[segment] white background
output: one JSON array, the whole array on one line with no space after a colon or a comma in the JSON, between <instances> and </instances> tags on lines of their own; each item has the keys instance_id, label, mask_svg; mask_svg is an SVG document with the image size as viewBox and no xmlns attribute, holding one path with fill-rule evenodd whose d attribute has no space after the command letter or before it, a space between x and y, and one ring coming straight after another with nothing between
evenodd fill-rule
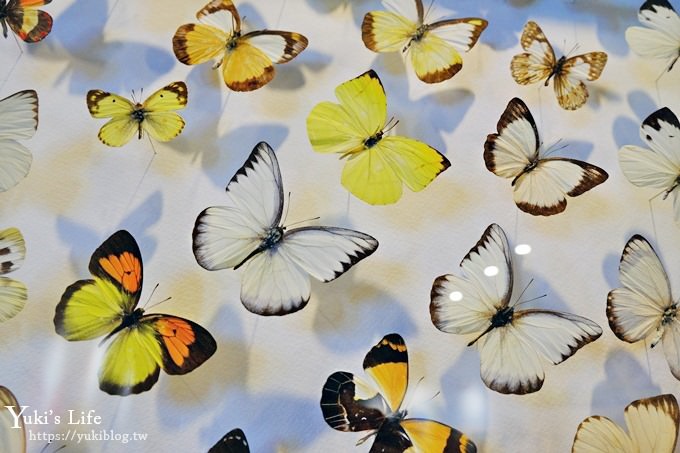
<instances>
[{"instance_id":1,"label":"white background","mask_svg":"<svg viewBox=\"0 0 680 453\"><path fill-rule=\"evenodd\" d=\"M639 125L645 117L664 104L680 114L679 69L654 83L663 65L629 53L623 31L634 24L641 0L437 1L429 18L480 16L490 24L454 79L432 87L419 82L398 55L377 55L364 48L359 28L365 12L381 8L378 0L253 0L237 2L247 29L271 28L301 32L309 38L309 48L290 64L278 66L275 81L253 93L230 93L210 65L187 67L175 60L170 42L178 25L191 22L205 1L59 0L43 8L55 18L53 32L39 45L20 44L23 56L11 37L0 43L0 98L25 88L39 91L40 123L36 136L25 143L35 155L31 174L16 187L0 195L1 227L17 226L25 235L29 255L23 267L11 276L27 283L30 297L24 312L0 326L0 383L12 389L22 404L63 416L69 410L95 410L104 423L89 428L148 433L149 439L133 446L102 442L70 447L69 451L205 451L227 431L238 426L245 431L254 452L369 451L370 443L354 447L360 435L334 431L324 423L318 403L326 377L339 369L361 374L363 355L385 334L398 331L406 340L410 353L411 395L420 376L424 378L409 406L410 414L440 420L468 434L482 451L569 451L577 425L588 415L600 414L622 423L624 406L636 399L679 390L660 349L647 352L644 344L629 345L617 340L606 323L606 293L618 285L618 261L625 242L634 233L643 233L655 246L667 268L676 295L680 290L679 236L669 201L654 200L655 232L647 201L656 193L630 185L619 169L616 152L623 144L640 144ZM376 253L333 283L313 285L311 302L303 311L281 318L262 318L248 312L239 302L240 272L208 272L198 266L191 251L191 231L199 211L224 201L224 186L260 139L269 142L279 155L285 191L291 193L287 224L319 216L321 224L354 228L375 236L381 243ZM511 246L528 242L533 253L515 259L516 295L534 278L525 296L549 295L533 304L590 317L604 328L602 337L559 366L547 366L543 390L528 396L505 396L486 389L479 377L479 352L465 346L470 338L440 333L429 320L429 292L435 276L458 271L458 264L492 221L506 229ZM185 377L162 375L151 391L121 399L98 390L97 371L103 350L96 341L69 343L54 332L54 309L67 285L86 277L90 255L112 232L127 228L139 242L145 265L144 303L157 282L160 286L150 303L173 297L155 310L186 317L202 324L215 336L219 349L209 361ZM389 113L400 121L396 133L424 140L448 156L453 165L421 193L406 192L396 205L375 208L349 196L339 183L343 162L311 151L304 122L313 105L323 100L334 100L333 88L371 68L378 72L387 92ZM484 169L483 146L510 98L522 97L536 118L543 142L567 144L558 154L587 160L609 171L609 181L569 203L564 214L542 219L520 212L512 201L511 184ZM146 139L115 150L99 143L96 132L104 122L90 118L84 98L89 89L102 89L127 95L144 87L145 95L175 80L186 80L189 90L185 132L169 144L156 144L156 156ZM519 36L526 20L538 21L559 55L579 44L577 52L605 50L610 59L600 80L589 85L591 97L584 108L572 113L558 107L551 88L520 87L510 77L509 62L520 51ZM64 434L68 425L28 428ZM42 442L29 442L29 451L40 451Z\"/></svg>"}]
</instances>

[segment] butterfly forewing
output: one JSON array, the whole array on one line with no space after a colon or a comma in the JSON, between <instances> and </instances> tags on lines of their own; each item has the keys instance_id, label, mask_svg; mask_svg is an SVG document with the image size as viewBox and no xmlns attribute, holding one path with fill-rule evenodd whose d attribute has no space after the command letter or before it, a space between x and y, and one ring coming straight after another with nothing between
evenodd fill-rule
<instances>
[{"instance_id":1,"label":"butterfly forewing","mask_svg":"<svg viewBox=\"0 0 680 453\"><path fill-rule=\"evenodd\" d=\"M221 438L215 445L211 447L208 453L250 453L249 445L244 433L241 429L237 428L230 431Z\"/></svg>"},{"instance_id":2,"label":"butterfly forewing","mask_svg":"<svg viewBox=\"0 0 680 453\"><path fill-rule=\"evenodd\" d=\"M51 0L9 0L6 5L0 8L0 23L2 23L4 36L7 37L5 25L5 21L16 35L25 42L30 43L38 42L45 38L50 32L53 24L53 18L46 12L36 8L51 3Z\"/></svg>"},{"instance_id":3,"label":"butterfly forewing","mask_svg":"<svg viewBox=\"0 0 680 453\"><path fill-rule=\"evenodd\" d=\"M226 31L235 32L240 32L241 28L241 18L236 8L231 0L213 0L196 13L196 18L203 23Z\"/></svg>"},{"instance_id":4,"label":"butterfly forewing","mask_svg":"<svg viewBox=\"0 0 680 453\"><path fill-rule=\"evenodd\" d=\"M24 419L23 417L19 417L16 423L11 411L16 414L22 411L21 407L13 393L6 387L0 385L0 451L11 453L26 453L26 437ZM14 426L17 422L18 427ZM8 405L11 409L7 408Z\"/></svg>"},{"instance_id":5,"label":"butterfly forewing","mask_svg":"<svg viewBox=\"0 0 680 453\"><path fill-rule=\"evenodd\" d=\"M369 351L364 360L363 367L366 373L371 376L378 386L380 393L386 400L392 413L398 411L405 395L408 383L408 352L403 338L397 334L390 334L385 337Z\"/></svg>"},{"instance_id":6,"label":"butterfly forewing","mask_svg":"<svg viewBox=\"0 0 680 453\"><path fill-rule=\"evenodd\" d=\"M527 52L514 56L511 62L511 72L513 77L518 84L524 85L538 82L547 79L551 74L556 63L555 55L552 47L540 27L534 21L529 21L525 26L520 41L522 48Z\"/></svg>"},{"instance_id":7,"label":"butterfly forewing","mask_svg":"<svg viewBox=\"0 0 680 453\"><path fill-rule=\"evenodd\" d=\"M680 54L680 17L667 0L648 0L641 7L638 14L638 19L645 27L630 26L626 31L625 37L632 51L643 57L661 59L666 60L666 68L669 72L677 61Z\"/></svg>"},{"instance_id":8,"label":"butterfly forewing","mask_svg":"<svg viewBox=\"0 0 680 453\"><path fill-rule=\"evenodd\" d=\"M28 174L32 163L32 155L30 151L17 141L33 137L38 125L38 96L34 90L24 90L0 100L0 191L5 191L15 186Z\"/></svg>"}]
</instances>

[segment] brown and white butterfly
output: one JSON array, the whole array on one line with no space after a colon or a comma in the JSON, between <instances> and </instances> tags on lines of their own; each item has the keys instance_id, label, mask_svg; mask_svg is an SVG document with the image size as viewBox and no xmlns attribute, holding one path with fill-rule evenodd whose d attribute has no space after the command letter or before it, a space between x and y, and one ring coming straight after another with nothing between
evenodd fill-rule
<instances>
[{"instance_id":1,"label":"brown and white butterfly","mask_svg":"<svg viewBox=\"0 0 680 453\"><path fill-rule=\"evenodd\" d=\"M521 39L521 46L527 52L513 56L511 63L511 72L514 79L518 84L525 85L539 82L545 80L544 86L548 86L550 79L553 78L553 86L559 105L563 108L569 110L576 110L584 105L589 95L588 91L584 83L585 80L593 81L599 78L606 64L608 56L605 52L592 52L571 57L562 56L557 60L552 47L540 27L534 21L529 21L525 26Z\"/></svg>"}]
</instances>

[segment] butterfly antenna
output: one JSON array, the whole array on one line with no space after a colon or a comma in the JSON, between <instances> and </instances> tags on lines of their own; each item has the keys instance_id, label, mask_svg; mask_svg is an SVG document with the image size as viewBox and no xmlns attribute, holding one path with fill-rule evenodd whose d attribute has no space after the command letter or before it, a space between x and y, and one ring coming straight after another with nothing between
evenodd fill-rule
<instances>
[{"instance_id":1,"label":"butterfly antenna","mask_svg":"<svg viewBox=\"0 0 680 453\"><path fill-rule=\"evenodd\" d=\"M431 0L424 14L424 18L426 18L429 14L433 6L435 0Z\"/></svg>"},{"instance_id":2,"label":"butterfly antenna","mask_svg":"<svg viewBox=\"0 0 680 453\"><path fill-rule=\"evenodd\" d=\"M543 294L543 295L538 296L531 299L525 300L517 303L512 307L516 307L523 304L535 301L536 300L546 297L547 297L547 294Z\"/></svg>"},{"instance_id":3,"label":"butterfly antenna","mask_svg":"<svg viewBox=\"0 0 680 453\"><path fill-rule=\"evenodd\" d=\"M288 200L286 206L286 211L284 215L282 224L285 225L289 211L290 205L291 192L289 191L287 195L288 195Z\"/></svg>"},{"instance_id":4,"label":"butterfly antenna","mask_svg":"<svg viewBox=\"0 0 680 453\"><path fill-rule=\"evenodd\" d=\"M562 141L563 139L561 138L546 148L546 153L545 151L544 157L548 157L549 155L566 148L569 144L565 143L560 146L558 146Z\"/></svg>"},{"instance_id":5,"label":"butterfly antenna","mask_svg":"<svg viewBox=\"0 0 680 453\"><path fill-rule=\"evenodd\" d=\"M155 293L158 287L159 287L159 283L157 283L154 287L151 294L150 295L147 299L147 300L142 307L142 308L146 309L146 306L149 302Z\"/></svg>"},{"instance_id":6,"label":"butterfly antenna","mask_svg":"<svg viewBox=\"0 0 680 453\"><path fill-rule=\"evenodd\" d=\"M408 401L403 403L402 407L406 409L410 407L413 400L413 399L417 393L419 386L422 382L424 380L424 376L421 376L416 383L414 387L414 390L410 393Z\"/></svg>"},{"instance_id":7,"label":"butterfly antenna","mask_svg":"<svg viewBox=\"0 0 680 453\"><path fill-rule=\"evenodd\" d=\"M359 439L355 445L356 446L362 445L364 443L369 439L377 434L377 430L376 430L363 437Z\"/></svg>"},{"instance_id":8,"label":"butterfly antenna","mask_svg":"<svg viewBox=\"0 0 680 453\"><path fill-rule=\"evenodd\" d=\"M384 131L383 129L383 134L387 134L389 132L397 126L399 122L399 120L395 120L394 116L393 118L392 116L386 125Z\"/></svg>"},{"instance_id":9,"label":"butterfly antenna","mask_svg":"<svg viewBox=\"0 0 680 453\"><path fill-rule=\"evenodd\" d=\"M307 219L295 222L285 226L285 228L293 227L292 226L307 222L318 220L321 218L318 216L316 217Z\"/></svg>"}]
</instances>

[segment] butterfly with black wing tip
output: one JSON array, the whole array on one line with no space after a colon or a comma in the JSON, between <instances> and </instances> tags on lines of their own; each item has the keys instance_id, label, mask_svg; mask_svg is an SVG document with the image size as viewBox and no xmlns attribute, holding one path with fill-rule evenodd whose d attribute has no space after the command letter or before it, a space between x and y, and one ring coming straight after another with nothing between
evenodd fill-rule
<instances>
[{"instance_id":1,"label":"butterfly with black wing tip","mask_svg":"<svg viewBox=\"0 0 680 453\"><path fill-rule=\"evenodd\" d=\"M632 26L626 30L625 37L631 49L638 55L648 58L662 59L666 61L665 71L671 71L680 57L680 17L667 0L647 0L640 8L638 15L639 22L647 27Z\"/></svg>"},{"instance_id":2,"label":"butterfly with black wing tip","mask_svg":"<svg viewBox=\"0 0 680 453\"><path fill-rule=\"evenodd\" d=\"M619 275L622 287L614 289L608 293L606 313L610 327L616 336L625 342L632 343L648 339L652 348L661 341L670 370L674 377L680 380L680 320L678 316L678 303L672 297L670 285L665 269L653 248L643 236L636 234L629 239L623 251L619 267Z\"/></svg>"},{"instance_id":3,"label":"butterfly with black wing tip","mask_svg":"<svg viewBox=\"0 0 680 453\"><path fill-rule=\"evenodd\" d=\"M25 258L26 249L24 239L20 231L15 228L8 228L0 231L0 276L18 269L22 264ZM27 298L27 288L22 282L3 276L0 279L0 322L3 322L15 316L24 308Z\"/></svg>"},{"instance_id":4,"label":"butterfly with black wing tip","mask_svg":"<svg viewBox=\"0 0 680 453\"><path fill-rule=\"evenodd\" d=\"M307 47L308 41L305 36L294 32L267 30L252 31L244 34L241 29L241 18L232 0L212 0L195 15L201 24L186 24L179 27L173 38L173 50L178 60L187 65L200 64L210 60L217 60L212 68L222 67L222 76L227 87L235 91L251 91L262 87L271 81L275 74L274 64L283 64L293 59Z\"/></svg>"},{"instance_id":5,"label":"butterfly with black wing tip","mask_svg":"<svg viewBox=\"0 0 680 453\"><path fill-rule=\"evenodd\" d=\"M235 428L223 436L207 453L249 453L250 451L248 442L243 431L239 428Z\"/></svg>"},{"instance_id":6,"label":"butterfly with black wing tip","mask_svg":"<svg viewBox=\"0 0 680 453\"><path fill-rule=\"evenodd\" d=\"M597 324L587 318L567 313L541 309L518 310L518 301L511 302L513 283L512 261L505 232L497 224L492 224L485 231L478 243L469 251L460 264L463 276L449 274L436 277L431 292L430 314L433 323L440 331L456 334L475 334L474 339L467 346L477 344L480 354L482 381L492 390L506 394L526 394L540 390L544 381L544 361L559 364L573 355L578 349L600 337L602 330Z\"/></svg>"},{"instance_id":7,"label":"butterfly with black wing tip","mask_svg":"<svg viewBox=\"0 0 680 453\"><path fill-rule=\"evenodd\" d=\"M394 333L385 336L369 351L364 360L363 367L365 371L377 385L377 389L371 384L348 372L334 372L327 380L323 388L320 404L324 419L330 427L340 431L351 432L372 430L369 435L358 442L362 444L368 437L375 435L375 440L370 452L457 453L473 453L477 451L475 444L463 433L442 423L427 419L407 419L406 410L401 408L408 384L408 355L406 345L402 337Z\"/></svg>"},{"instance_id":8,"label":"butterfly with black wing tip","mask_svg":"<svg viewBox=\"0 0 680 453\"><path fill-rule=\"evenodd\" d=\"M409 55L413 67L419 79L427 83L437 83L450 79L461 70L463 61L460 53L469 51L473 47L488 24L486 20L479 18L467 18L440 20L433 23L424 23L425 13L422 0L383 0L383 5L389 11L373 11L366 14L362 24L362 39L366 47L375 52L401 52L405 55Z\"/></svg>"},{"instance_id":9,"label":"butterfly with black wing tip","mask_svg":"<svg viewBox=\"0 0 680 453\"><path fill-rule=\"evenodd\" d=\"M35 90L24 90L0 100L0 192L3 192L17 185L29 172L32 162L32 155L30 151L16 140L32 138L38 127L38 96Z\"/></svg>"},{"instance_id":10,"label":"butterfly with black wing tip","mask_svg":"<svg viewBox=\"0 0 680 453\"><path fill-rule=\"evenodd\" d=\"M608 56L605 52L592 52L571 57L562 56L558 61L555 56L553 49L539 26L534 21L529 21L525 26L520 42L526 52L513 57L511 64L511 72L514 79L518 84L527 85L545 80L544 86L548 86L550 79L553 78L553 86L559 105L566 110L576 110L584 105L589 95L588 91L584 83L585 80L593 81L599 78L606 64Z\"/></svg>"},{"instance_id":11,"label":"butterfly with black wing tip","mask_svg":"<svg viewBox=\"0 0 680 453\"><path fill-rule=\"evenodd\" d=\"M619 151L619 164L624 174L629 181L636 186L663 189L663 200L672 194L675 221L680 223L680 123L674 113L666 106L649 115L643 122L640 131L640 136L647 144L649 149L633 145L625 145Z\"/></svg>"},{"instance_id":12,"label":"butterfly with black wing tip","mask_svg":"<svg viewBox=\"0 0 680 453\"><path fill-rule=\"evenodd\" d=\"M207 208L198 215L193 232L193 251L198 264L208 270L244 267L241 289L241 301L249 311L262 315L285 315L301 310L307 303L311 294L310 276L323 282L334 280L377 249L378 241L371 236L354 230L334 227L305 227L289 229L281 225L284 198L281 175L276 155L268 143L260 142L255 147L244 164L231 179L226 188L227 205Z\"/></svg>"},{"instance_id":13,"label":"butterfly with black wing tip","mask_svg":"<svg viewBox=\"0 0 680 453\"><path fill-rule=\"evenodd\" d=\"M624 417L628 430L628 434L617 424L605 416L592 416L582 421L577 430L572 448L572 453L640 453L644 452L663 453L672 453L675 449L680 421L680 410L676 399L671 393L634 401L625 408Z\"/></svg>"},{"instance_id":14,"label":"butterfly with black wing tip","mask_svg":"<svg viewBox=\"0 0 680 453\"><path fill-rule=\"evenodd\" d=\"M49 4L52 0L0 0L0 25L2 26L3 36L8 38L8 26L19 38L28 43L33 43L38 42L45 38L50 32L52 28L53 19L47 12L37 9L37 7Z\"/></svg>"},{"instance_id":15,"label":"butterfly with black wing tip","mask_svg":"<svg viewBox=\"0 0 680 453\"><path fill-rule=\"evenodd\" d=\"M484 146L484 158L487 169L498 176L512 179L513 193L514 200L519 209L533 215L549 216L563 212L567 204L566 196L575 197L582 194L607 180L608 175L603 169L579 160L559 157L547 157L547 152L541 144L536 124L526 104L520 98L514 98L508 104L497 124L497 133L489 134Z\"/></svg>"}]
</instances>

